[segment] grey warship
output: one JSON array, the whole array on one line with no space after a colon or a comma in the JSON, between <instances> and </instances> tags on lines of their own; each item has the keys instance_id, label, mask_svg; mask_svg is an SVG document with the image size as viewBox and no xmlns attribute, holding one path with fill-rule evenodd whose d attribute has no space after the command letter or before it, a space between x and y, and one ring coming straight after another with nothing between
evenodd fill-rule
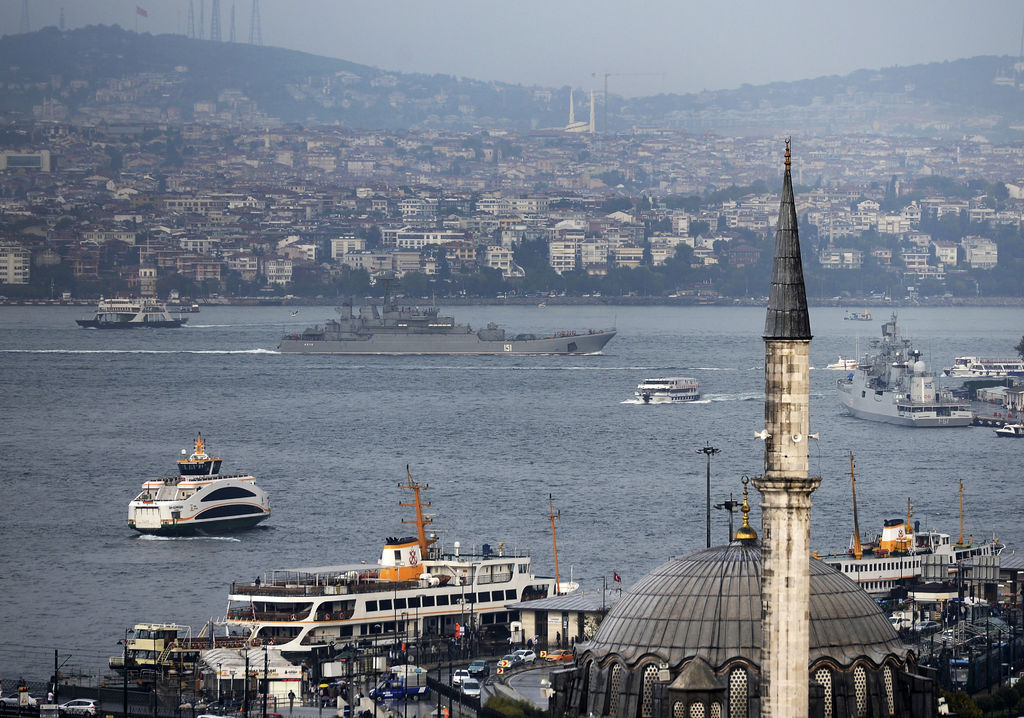
<instances>
[{"instance_id":1,"label":"grey warship","mask_svg":"<svg viewBox=\"0 0 1024 718\"><path fill-rule=\"evenodd\" d=\"M283 353L324 354L515 354L593 354L599 352L616 334L615 329L572 331L563 331L547 336L528 334L509 335L494 323L489 323L485 329L474 330L468 325L456 324L453 317L440 315L436 307L419 308L399 307L386 297L380 309L375 305L362 305L357 316L350 303L338 308L339 318L328 320L324 327L317 326L283 336L278 349Z\"/></svg>"}]
</instances>

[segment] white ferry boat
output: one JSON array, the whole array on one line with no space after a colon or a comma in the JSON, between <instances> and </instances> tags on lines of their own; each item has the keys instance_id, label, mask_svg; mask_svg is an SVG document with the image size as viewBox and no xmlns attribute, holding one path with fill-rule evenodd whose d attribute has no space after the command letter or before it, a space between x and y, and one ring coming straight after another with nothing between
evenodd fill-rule
<instances>
[{"instance_id":1,"label":"white ferry boat","mask_svg":"<svg viewBox=\"0 0 1024 718\"><path fill-rule=\"evenodd\" d=\"M959 562L979 556L998 555L1005 547L996 540L975 542L971 536L965 543L963 532L962 494L963 487L961 483L960 537L955 543L949 534L931 530L920 530L918 522L911 523L913 513L911 503L908 498L906 519L892 519L884 521L882 533L870 542L861 543L856 508L856 495L854 487L854 530L846 553L827 556L816 556L843 573L869 593L876 596L887 596L895 587L919 582L928 563L947 576L956 574ZM853 482L853 460L851 455L851 479Z\"/></svg>"},{"instance_id":2,"label":"white ferry boat","mask_svg":"<svg viewBox=\"0 0 1024 718\"><path fill-rule=\"evenodd\" d=\"M844 320L863 321L872 321L872 314L868 311L863 312L847 312L844 316Z\"/></svg>"},{"instance_id":3,"label":"white ferry boat","mask_svg":"<svg viewBox=\"0 0 1024 718\"><path fill-rule=\"evenodd\" d=\"M271 643L293 662L308 657L313 648L366 641L385 644L431 637L467 635L506 627L519 616L507 607L513 603L574 592L579 584L559 581L556 568L556 578L535 576L530 553L510 550L501 541L470 549L457 542L444 548L435 534L426 535L426 526L433 522L424 513L420 493L430 486L415 483L409 473L408 483L398 487L413 492L414 498L415 516L416 536L386 539L378 562L274 570L251 583L231 584L225 622L247 633L252 644Z\"/></svg>"},{"instance_id":4,"label":"white ferry boat","mask_svg":"<svg viewBox=\"0 0 1024 718\"><path fill-rule=\"evenodd\" d=\"M830 363L826 366L826 369L831 370L851 370L856 369L858 365L858 361L855 359L844 358L840 355L836 362Z\"/></svg>"},{"instance_id":5,"label":"white ferry boat","mask_svg":"<svg viewBox=\"0 0 1024 718\"><path fill-rule=\"evenodd\" d=\"M634 395L645 404L658 403L673 403L694 401L700 399L699 385L696 379L687 377L671 377L667 378L660 378L646 379L639 384Z\"/></svg>"},{"instance_id":6,"label":"white ferry boat","mask_svg":"<svg viewBox=\"0 0 1024 718\"><path fill-rule=\"evenodd\" d=\"M187 322L186 318L172 317L165 305L154 298L133 298L101 298L93 317L76 320L78 325L85 328L112 329L151 328L178 328Z\"/></svg>"},{"instance_id":7,"label":"white ferry boat","mask_svg":"<svg viewBox=\"0 0 1024 718\"><path fill-rule=\"evenodd\" d=\"M948 389L940 388L934 373L929 371L910 341L901 337L893 314L891 320L882 325L882 339L872 341L873 354L867 354L860 360L856 369L837 381L836 387L840 401L857 418L915 427L953 427L970 425L974 418L968 402L957 400Z\"/></svg>"},{"instance_id":8,"label":"white ferry boat","mask_svg":"<svg viewBox=\"0 0 1024 718\"><path fill-rule=\"evenodd\" d=\"M141 533L168 535L234 530L249 528L268 518L271 512L268 494L255 484L256 478L249 474L223 475L219 473L223 459L211 457L205 453L202 437L198 433L194 446L194 452L186 458L178 460L178 474L172 477L150 480L143 483L141 493L129 504L128 525Z\"/></svg>"},{"instance_id":9,"label":"white ferry boat","mask_svg":"<svg viewBox=\"0 0 1024 718\"><path fill-rule=\"evenodd\" d=\"M1017 358L984 358L972 356L956 357L953 366L943 370L946 376L957 378L967 378L1024 376L1024 360Z\"/></svg>"}]
</instances>

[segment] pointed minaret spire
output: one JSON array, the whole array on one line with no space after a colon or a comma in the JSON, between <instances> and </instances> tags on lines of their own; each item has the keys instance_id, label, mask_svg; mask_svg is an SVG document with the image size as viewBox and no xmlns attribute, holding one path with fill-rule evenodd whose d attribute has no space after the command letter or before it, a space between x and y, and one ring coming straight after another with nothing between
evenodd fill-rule
<instances>
[{"instance_id":1,"label":"pointed minaret spire","mask_svg":"<svg viewBox=\"0 0 1024 718\"><path fill-rule=\"evenodd\" d=\"M568 123L571 127L575 122L574 101L573 89L571 87L570 91L569 104L569 118Z\"/></svg>"},{"instance_id":2,"label":"pointed minaret spire","mask_svg":"<svg viewBox=\"0 0 1024 718\"><path fill-rule=\"evenodd\" d=\"M803 275L794 196L791 175L791 139L786 139L785 168L776 237L776 244L765 329L763 339L811 339L809 320Z\"/></svg>"},{"instance_id":3,"label":"pointed minaret spire","mask_svg":"<svg viewBox=\"0 0 1024 718\"><path fill-rule=\"evenodd\" d=\"M763 475L752 478L761 495L762 615L761 691L761 718L807 718L809 709L810 569L809 554L811 495L821 482L820 477L809 476L809 398L810 380L809 347L811 338L791 177L790 140L786 141L784 178L765 331L765 426L760 436L765 439Z\"/></svg>"},{"instance_id":4,"label":"pointed minaret spire","mask_svg":"<svg viewBox=\"0 0 1024 718\"><path fill-rule=\"evenodd\" d=\"M591 90L590 95L590 107L589 126L589 130L588 130L590 134L595 134L596 130L595 111L595 103L594 92L595 91Z\"/></svg>"}]
</instances>

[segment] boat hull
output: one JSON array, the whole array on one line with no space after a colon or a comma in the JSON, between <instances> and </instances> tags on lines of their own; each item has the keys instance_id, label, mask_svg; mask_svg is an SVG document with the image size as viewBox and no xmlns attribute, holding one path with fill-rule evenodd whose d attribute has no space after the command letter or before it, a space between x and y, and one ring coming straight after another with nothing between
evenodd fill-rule
<instances>
[{"instance_id":1,"label":"boat hull","mask_svg":"<svg viewBox=\"0 0 1024 718\"><path fill-rule=\"evenodd\" d=\"M867 391L867 398L858 400L850 386L844 386L844 382L840 379L838 394L841 402L853 416L863 419L904 426L932 428L971 426L974 417L969 413L950 411L950 415L941 415L942 408L928 407L926 411L906 413L898 410L893 396L888 391L878 396L878 400L874 400L875 392ZM856 389L855 383L852 389Z\"/></svg>"},{"instance_id":2,"label":"boat hull","mask_svg":"<svg viewBox=\"0 0 1024 718\"><path fill-rule=\"evenodd\" d=\"M180 328L188 319L176 319L168 321L161 321L139 322L132 321L116 322L109 322L92 319L80 319L76 321L79 326L85 328L108 329L158 328Z\"/></svg>"},{"instance_id":3,"label":"boat hull","mask_svg":"<svg viewBox=\"0 0 1024 718\"><path fill-rule=\"evenodd\" d=\"M171 523L165 523L158 527L149 527L141 528L129 521L129 527L142 534L162 536L173 536L208 535L223 532L251 529L269 517L270 513L261 514L220 520L194 521Z\"/></svg>"},{"instance_id":4,"label":"boat hull","mask_svg":"<svg viewBox=\"0 0 1024 718\"><path fill-rule=\"evenodd\" d=\"M575 333L567 332L562 335L537 339L482 340L476 334L446 335L392 335L379 333L351 339L332 339L314 340L284 337L278 349L283 353L318 354L465 354L488 355L508 354L512 355L535 354L597 354L616 335L614 330L589 333Z\"/></svg>"}]
</instances>

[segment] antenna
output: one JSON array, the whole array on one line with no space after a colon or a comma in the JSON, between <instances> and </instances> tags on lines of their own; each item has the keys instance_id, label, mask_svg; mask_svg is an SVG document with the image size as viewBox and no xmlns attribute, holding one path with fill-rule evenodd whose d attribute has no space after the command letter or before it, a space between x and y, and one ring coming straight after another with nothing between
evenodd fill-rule
<instances>
[{"instance_id":1,"label":"antenna","mask_svg":"<svg viewBox=\"0 0 1024 718\"><path fill-rule=\"evenodd\" d=\"M258 45L262 45L261 22L259 4L259 0L252 0L252 8L250 21L249 44Z\"/></svg>"},{"instance_id":2,"label":"antenna","mask_svg":"<svg viewBox=\"0 0 1024 718\"><path fill-rule=\"evenodd\" d=\"M20 24L20 33L29 33L31 30L29 16L29 5L28 0L23 0L22 5Z\"/></svg>"},{"instance_id":3,"label":"antenna","mask_svg":"<svg viewBox=\"0 0 1024 718\"><path fill-rule=\"evenodd\" d=\"M205 0L200 0L199 27L199 39L206 39L205 26Z\"/></svg>"},{"instance_id":4,"label":"antenna","mask_svg":"<svg viewBox=\"0 0 1024 718\"><path fill-rule=\"evenodd\" d=\"M59 16L59 28L62 33L65 29L64 10L61 6Z\"/></svg>"},{"instance_id":5,"label":"antenna","mask_svg":"<svg viewBox=\"0 0 1024 718\"><path fill-rule=\"evenodd\" d=\"M194 0L189 0L187 19L187 28L186 33L188 38L195 39L196 36L195 29L194 4Z\"/></svg>"},{"instance_id":6,"label":"antenna","mask_svg":"<svg viewBox=\"0 0 1024 718\"><path fill-rule=\"evenodd\" d=\"M233 0L230 12L230 20L229 41L234 44L236 40L235 31L235 4Z\"/></svg>"},{"instance_id":7,"label":"antenna","mask_svg":"<svg viewBox=\"0 0 1024 718\"><path fill-rule=\"evenodd\" d=\"M220 0L212 0L211 5L210 34L210 40L217 42L221 42L221 25Z\"/></svg>"}]
</instances>

